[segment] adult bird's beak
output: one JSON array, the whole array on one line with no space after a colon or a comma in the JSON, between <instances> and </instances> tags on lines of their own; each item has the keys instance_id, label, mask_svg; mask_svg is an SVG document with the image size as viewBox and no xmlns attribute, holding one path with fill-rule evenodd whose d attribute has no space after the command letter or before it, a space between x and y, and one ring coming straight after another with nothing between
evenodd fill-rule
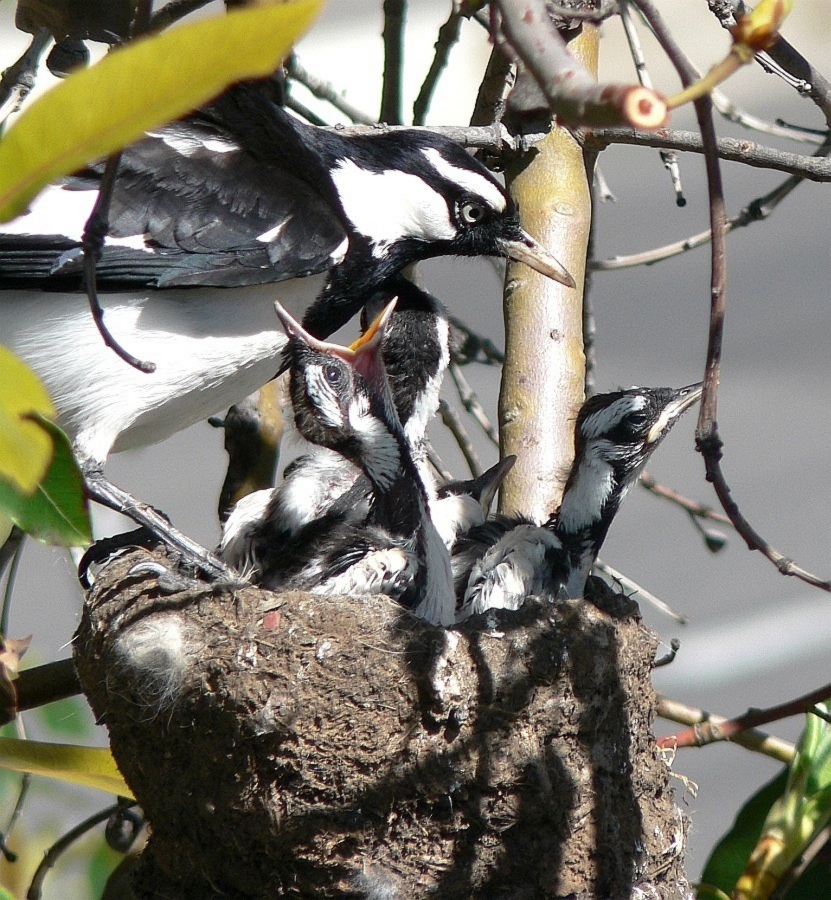
<instances>
[{"instance_id":1,"label":"adult bird's beak","mask_svg":"<svg viewBox=\"0 0 831 900\"><path fill-rule=\"evenodd\" d=\"M499 238L498 243L505 256L515 261L524 263L536 271L570 288L574 288L576 284L572 276L561 263L538 242L526 232L520 228L520 237L516 239Z\"/></svg>"},{"instance_id":2,"label":"adult bird's beak","mask_svg":"<svg viewBox=\"0 0 831 900\"><path fill-rule=\"evenodd\" d=\"M679 389L675 392L675 396L664 408L661 414L650 430L646 438L646 443L651 444L659 440L665 432L675 421L681 415L696 402L700 399L704 384L700 382Z\"/></svg>"}]
</instances>

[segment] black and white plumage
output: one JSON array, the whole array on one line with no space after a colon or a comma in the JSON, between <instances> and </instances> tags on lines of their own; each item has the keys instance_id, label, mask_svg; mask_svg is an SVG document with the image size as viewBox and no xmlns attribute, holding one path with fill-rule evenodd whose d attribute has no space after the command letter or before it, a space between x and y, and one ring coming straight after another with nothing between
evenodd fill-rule
<instances>
[{"instance_id":1,"label":"black and white plumage","mask_svg":"<svg viewBox=\"0 0 831 900\"><path fill-rule=\"evenodd\" d=\"M506 476L516 462L516 456L509 455L495 464L475 478L448 482L437 489L437 497L430 503L434 522L445 544L450 549L474 527L483 525L487 519L495 496Z\"/></svg>"},{"instance_id":2,"label":"black and white plumage","mask_svg":"<svg viewBox=\"0 0 831 900\"><path fill-rule=\"evenodd\" d=\"M304 452L285 469L282 480L276 488L255 492L240 500L231 513L223 529L221 556L233 566L257 576L259 559L268 548L289 541L298 529L321 517L348 492L341 503L356 523L367 515L371 486L359 468L339 452L303 440L293 427L294 414L289 402L283 411L290 442L304 441ZM446 506L449 516L456 517L458 504L451 501L438 503L431 473L426 460L426 429L438 406L440 388L449 359L449 333L446 313L439 300L403 277L394 281L396 305L382 336L381 350L392 396L411 456L418 467L435 516ZM364 315L373 316L392 299L386 292L377 294L365 304Z\"/></svg>"},{"instance_id":3,"label":"black and white plumage","mask_svg":"<svg viewBox=\"0 0 831 900\"><path fill-rule=\"evenodd\" d=\"M25 359L44 380L83 463L100 468L110 451L153 443L236 402L274 376L285 339L272 315L275 298L320 337L332 333L408 263L442 254L511 256L567 282L563 268L520 228L516 208L493 177L457 145L438 136L414 132L351 137L301 124L272 103L258 86L242 84L191 118L156 130L124 153L110 209L110 228L97 269L99 293L109 329L126 350L158 367L152 375L133 370L104 346L89 315L81 284L83 227L95 201L101 171L91 168L41 193L25 216L3 226L0 236L0 332L4 343Z\"/></svg>"},{"instance_id":4,"label":"black and white plumage","mask_svg":"<svg viewBox=\"0 0 831 900\"><path fill-rule=\"evenodd\" d=\"M575 425L575 456L558 511L543 525L515 519L496 519L472 530L454 547L453 564L458 598L457 621L493 608L517 609L528 595L565 593L570 598L582 597L588 576L620 504L652 454L682 413L701 397L700 383L679 389L661 388L637 388L592 396L582 406Z\"/></svg>"},{"instance_id":5,"label":"black and white plumage","mask_svg":"<svg viewBox=\"0 0 831 900\"><path fill-rule=\"evenodd\" d=\"M434 624L451 624L455 614L449 553L431 520L428 496L412 456L390 392L380 348L390 306L378 325L373 325L362 340L349 349L318 341L282 311L280 315L289 336L286 352L289 365L291 398L296 427L305 439L340 453L359 469L371 486L367 512L347 498L349 491L324 514L296 530L287 542L268 541L268 521L257 538L260 548L258 582L270 589L294 588L329 594L386 593Z\"/></svg>"},{"instance_id":6,"label":"black and white plumage","mask_svg":"<svg viewBox=\"0 0 831 900\"><path fill-rule=\"evenodd\" d=\"M412 457L428 496L431 518L448 550L468 529L485 521L498 488L515 460L513 456L496 464L476 479L436 486L426 456L427 425L437 411L442 380L449 361L449 332L445 309L435 297L402 277L395 281L396 306L385 329L381 349L393 400ZM347 516L355 525L367 520L372 485L356 466L339 453L322 446L308 445L303 455L289 463L277 488L257 491L239 500L224 524L220 555L231 565L257 579L264 559L272 550L290 541L299 529L330 514L336 518ZM378 311L386 297L379 293L365 305L365 315ZM290 427L293 416L290 408L284 417Z\"/></svg>"}]
</instances>

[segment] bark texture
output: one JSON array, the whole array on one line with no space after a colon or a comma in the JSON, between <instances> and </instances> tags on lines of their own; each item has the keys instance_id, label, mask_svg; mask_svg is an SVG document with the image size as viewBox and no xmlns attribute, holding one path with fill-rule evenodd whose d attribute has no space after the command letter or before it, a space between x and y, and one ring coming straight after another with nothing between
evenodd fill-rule
<instances>
[{"instance_id":1,"label":"bark texture","mask_svg":"<svg viewBox=\"0 0 831 900\"><path fill-rule=\"evenodd\" d=\"M504 298L505 336L505 357L499 401L500 456L517 455L517 461L500 489L499 512L510 515L520 514L542 523L559 507L564 483L574 455L574 419L584 399L585 360L583 345L583 296L592 211L590 183L595 157L588 158L568 130L553 123L550 133L529 152L507 160L506 184L521 213L524 227L564 265L575 280L577 288L567 288L535 272L523 264L507 264ZM569 42L569 50L589 71L597 71L598 29L585 24ZM511 108L513 92L509 98L506 122L521 130L524 118ZM521 73L517 84L521 88L528 80Z\"/></svg>"},{"instance_id":2,"label":"bark texture","mask_svg":"<svg viewBox=\"0 0 831 900\"><path fill-rule=\"evenodd\" d=\"M222 590L195 583L176 593L139 563L166 558L139 551L111 562L99 575L75 639L75 659L81 681L97 715L109 728L113 753L151 822L152 838L133 871L135 897L207 898L211 897L534 898L691 898L683 867L686 823L668 787L669 770L657 754L651 728L655 700L649 680L656 643L628 599L597 588L594 602L532 599L517 613L494 612L451 630L430 627L384 598L324 598L301 594L276 595L251 588Z\"/></svg>"}]
</instances>

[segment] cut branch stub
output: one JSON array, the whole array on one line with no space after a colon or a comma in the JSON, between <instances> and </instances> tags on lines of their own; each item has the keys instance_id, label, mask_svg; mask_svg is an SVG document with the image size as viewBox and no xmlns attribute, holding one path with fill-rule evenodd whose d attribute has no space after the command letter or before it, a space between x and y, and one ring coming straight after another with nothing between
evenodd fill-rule
<instances>
[{"instance_id":1,"label":"cut branch stub","mask_svg":"<svg viewBox=\"0 0 831 900\"><path fill-rule=\"evenodd\" d=\"M74 642L77 668L94 710L109 729L113 753L152 824L152 837L134 872L135 896L226 897L359 897L422 898L629 897L636 887L649 897L690 898L683 870L685 819L675 806L651 730L654 702L649 676L656 644L627 599L607 592L595 602L530 600L518 613L497 612L450 631L431 627L384 598L328 598L302 594L276 595L251 588L222 592L203 585L165 596L152 577L128 574L144 552L114 561L99 575Z\"/></svg>"},{"instance_id":2,"label":"cut branch stub","mask_svg":"<svg viewBox=\"0 0 831 900\"><path fill-rule=\"evenodd\" d=\"M637 129L657 129L667 122L667 107L665 99L654 90L638 85L599 84L581 61L569 52L563 39L549 17L544 0L494 0L501 14L502 31L511 49L533 75L559 124L573 127L586 126L600 127L624 124Z\"/></svg>"}]
</instances>

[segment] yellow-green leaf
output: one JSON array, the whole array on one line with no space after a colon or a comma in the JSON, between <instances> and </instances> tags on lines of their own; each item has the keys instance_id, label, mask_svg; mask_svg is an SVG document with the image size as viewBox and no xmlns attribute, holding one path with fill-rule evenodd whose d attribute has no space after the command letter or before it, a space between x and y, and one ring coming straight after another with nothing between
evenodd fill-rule
<instances>
[{"instance_id":1,"label":"yellow-green leaf","mask_svg":"<svg viewBox=\"0 0 831 900\"><path fill-rule=\"evenodd\" d=\"M8 482L23 494L31 494L46 473L53 453L53 444L50 435L38 422L29 418L34 412L47 417L54 416L54 409L46 390L35 374L7 348L0 346L0 478Z\"/></svg>"},{"instance_id":2,"label":"yellow-green leaf","mask_svg":"<svg viewBox=\"0 0 831 900\"><path fill-rule=\"evenodd\" d=\"M0 767L14 771L49 777L71 783L94 788L119 796L132 798L132 793L123 778L109 749L39 742L0 736Z\"/></svg>"},{"instance_id":3,"label":"yellow-green leaf","mask_svg":"<svg viewBox=\"0 0 831 900\"><path fill-rule=\"evenodd\" d=\"M0 512L8 517L26 533L46 543L72 547L84 546L92 542L88 507L83 488L83 478L66 435L53 423L39 416L36 421L49 437L54 447L53 457L45 476L30 496L18 492L8 483L0 480Z\"/></svg>"},{"instance_id":4,"label":"yellow-green leaf","mask_svg":"<svg viewBox=\"0 0 831 900\"><path fill-rule=\"evenodd\" d=\"M265 76L274 71L299 36L308 28L322 5L322 0L297 0L287 3L265 2L136 40L110 54L94 66L75 73L31 104L0 141L0 222L17 216L44 185L92 160L110 154L140 137L143 132L180 116L220 93L227 85L242 79Z\"/></svg>"}]
</instances>

